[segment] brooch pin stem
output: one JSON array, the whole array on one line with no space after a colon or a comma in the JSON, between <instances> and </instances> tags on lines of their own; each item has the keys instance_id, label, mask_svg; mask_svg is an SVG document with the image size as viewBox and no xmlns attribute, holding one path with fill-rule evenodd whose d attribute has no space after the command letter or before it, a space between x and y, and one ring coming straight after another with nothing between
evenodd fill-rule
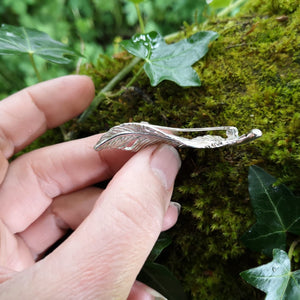
<instances>
[{"instance_id":1,"label":"brooch pin stem","mask_svg":"<svg viewBox=\"0 0 300 300\"><path fill-rule=\"evenodd\" d=\"M217 148L229 145L236 145L248 142L260 137L263 133L258 129L253 129L247 134L240 136L238 134L238 130L236 127L228 126L215 127L197 128L177 128L154 125L144 122L139 123L125 123L112 127L108 132L104 133L94 147L96 151L109 148L114 148L136 152L150 145L161 143L169 144L175 147L190 147L199 149L204 148ZM177 136L176 134L186 132L206 132L208 131L225 131L227 138L216 135L204 135L193 138L186 138L181 136Z\"/></svg>"}]
</instances>

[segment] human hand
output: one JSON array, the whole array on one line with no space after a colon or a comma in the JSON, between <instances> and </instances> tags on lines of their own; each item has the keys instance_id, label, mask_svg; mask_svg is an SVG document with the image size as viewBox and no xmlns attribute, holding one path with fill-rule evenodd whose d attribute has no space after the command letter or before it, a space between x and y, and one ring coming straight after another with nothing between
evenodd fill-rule
<instances>
[{"instance_id":1,"label":"human hand","mask_svg":"<svg viewBox=\"0 0 300 300\"><path fill-rule=\"evenodd\" d=\"M134 281L152 248L160 232L169 228L175 224L178 214L176 207L170 203L174 180L180 166L180 161L176 150L166 145L149 147L135 154L118 150L94 151L93 146L100 136L93 136L39 149L20 156L9 164L8 159L39 136L48 128L53 128L79 114L89 105L94 95L94 88L90 78L83 76L67 76L30 87L0 102L0 295L0 299L114 299L152 299L146 286ZM71 236L45 258L39 259L45 251L66 233L69 228L74 230ZM90 185L113 177L104 191Z\"/></svg>"}]
</instances>

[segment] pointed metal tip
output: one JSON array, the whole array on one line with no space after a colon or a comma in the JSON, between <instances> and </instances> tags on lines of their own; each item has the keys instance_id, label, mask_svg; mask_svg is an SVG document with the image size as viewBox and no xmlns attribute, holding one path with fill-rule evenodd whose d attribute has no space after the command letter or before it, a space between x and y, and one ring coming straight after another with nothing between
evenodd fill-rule
<instances>
[{"instance_id":1,"label":"pointed metal tip","mask_svg":"<svg viewBox=\"0 0 300 300\"><path fill-rule=\"evenodd\" d=\"M250 131L258 138L262 136L262 131L258 129L254 129Z\"/></svg>"}]
</instances>

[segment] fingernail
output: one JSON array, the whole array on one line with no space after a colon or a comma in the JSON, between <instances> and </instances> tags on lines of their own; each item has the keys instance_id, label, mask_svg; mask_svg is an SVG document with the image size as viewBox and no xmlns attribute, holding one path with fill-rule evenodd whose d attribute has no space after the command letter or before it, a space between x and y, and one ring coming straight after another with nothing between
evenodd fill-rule
<instances>
[{"instance_id":1,"label":"fingernail","mask_svg":"<svg viewBox=\"0 0 300 300\"><path fill-rule=\"evenodd\" d=\"M176 207L176 208L178 212L178 216L180 214L181 210L181 206L178 202L170 201L170 205L174 205L172 206Z\"/></svg>"},{"instance_id":2,"label":"fingernail","mask_svg":"<svg viewBox=\"0 0 300 300\"><path fill-rule=\"evenodd\" d=\"M167 145L163 144L155 150L152 156L151 160L150 165L154 173L159 179L162 183L164 187L168 190L172 187L176 176L181 165L181 161L179 155L177 151L174 147Z\"/></svg>"},{"instance_id":3,"label":"fingernail","mask_svg":"<svg viewBox=\"0 0 300 300\"><path fill-rule=\"evenodd\" d=\"M168 299L155 290L149 287L147 287L147 292L151 295L151 299L156 300L168 300Z\"/></svg>"}]
</instances>

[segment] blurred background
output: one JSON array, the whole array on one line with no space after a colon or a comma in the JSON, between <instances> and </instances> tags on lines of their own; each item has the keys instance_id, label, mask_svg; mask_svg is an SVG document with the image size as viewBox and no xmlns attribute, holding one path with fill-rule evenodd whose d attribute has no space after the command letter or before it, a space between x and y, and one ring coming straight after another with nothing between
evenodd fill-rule
<instances>
[{"instance_id":1,"label":"blurred background","mask_svg":"<svg viewBox=\"0 0 300 300\"><path fill-rule=\"evenodd\" d=\"M133 2L122 0L46 0L42 1L36 0L24 0L20 1L10 0L1 0L0 7L0 23L37 29L46 33L52 38L66 44L71 48L83 54L84 58L80 62L95 63L100 53L111 55L119 51L116 41L129 37L138 31L138 21ZM191 23L202 22L205 17L206 0L147 0L141 3L141 9L146 25L145 31L157 30L164 35L180 30L184 22ZM37 80L27 55L6 55L0 57L0 99L29 85L35 84ZM78 59L67 65L56 65L45 61L35 56L37 66L44 80L75 72Z\"/></svg>"}]
</instances>

